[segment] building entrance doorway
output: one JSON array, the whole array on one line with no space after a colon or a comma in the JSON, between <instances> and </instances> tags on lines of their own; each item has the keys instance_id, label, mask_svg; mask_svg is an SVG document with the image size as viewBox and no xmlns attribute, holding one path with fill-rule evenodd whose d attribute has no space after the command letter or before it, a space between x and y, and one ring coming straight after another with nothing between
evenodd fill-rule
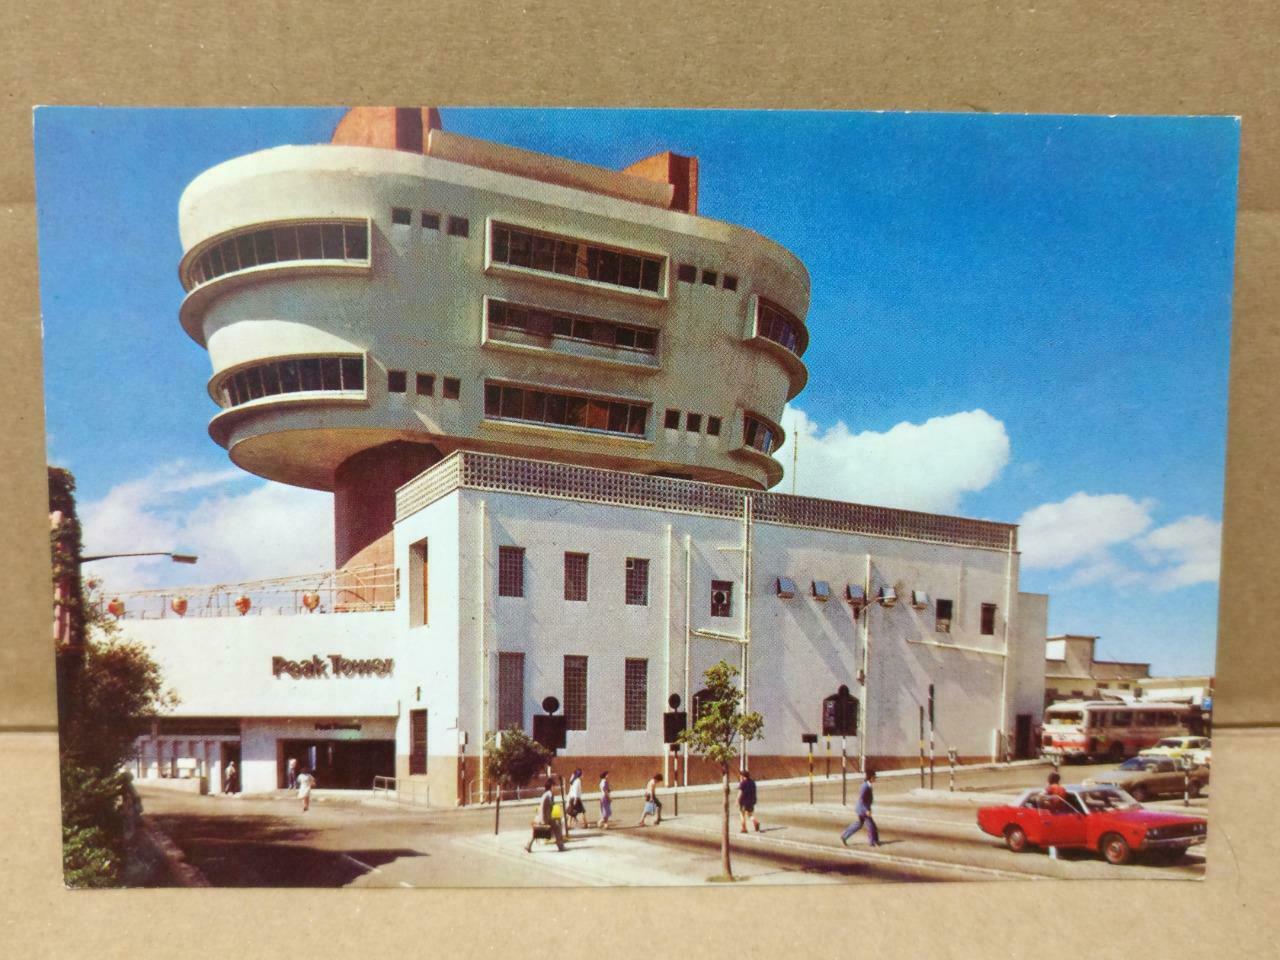
<instances>
[{"instance_id":1,"label":"building entrance doorway","mask_svg":"<svg viewBox=\"0 0 1280 960\"><path fill-rule=\"evenodd\" d=\"M297 758L299 771L309 768L315 776L317 789L371 789L374 776L394 777L395 773L395 740L326 740L283 740L278 787L286 787L286 771L288 758Z\"/></svg>"},{"instance_id":2,"label":"building entrance doorway","mask_svg":"<svg viewBox=\"0 0 1280 960\"><path fill-rule=\"evenodd\" d=\"M1017 714L1015 724L1015 759L1032 759L1032 718L1030 714Z\"/></svg>"},{"instance_id":3,"label":"building entrance doorway","mask_svg":"<svg viewBox=\"0 0 1280 960\"><path fill-rule=\"evenodd\" d=\"M224 741L220 743L221 765L221 787L223 793L240 793L242 778L241 763L241 746L239 742L228 742ZM230 767L234 763L234 772Z\"/></svg>"}]
</instances>

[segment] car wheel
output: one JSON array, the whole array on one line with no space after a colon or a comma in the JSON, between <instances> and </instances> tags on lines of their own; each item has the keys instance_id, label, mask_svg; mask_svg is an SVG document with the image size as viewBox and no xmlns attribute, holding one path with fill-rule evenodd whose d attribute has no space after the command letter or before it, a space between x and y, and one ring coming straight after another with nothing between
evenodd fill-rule
<instances>
[{"instance_id":1,"label":"car wheel","mask_svg":"<svg viewBox=\"0 0 1280 960\"><path fill-rule=\"evenodd\" d=\"M1111 833L1104 836L1100 843L1100 850L1107 862L1113 865L1123 865L1128 863L1132 860L1133 854L1132 849L1126 840L1118 834Z\"/></svg>"},{"instance_id":2,"label":"car wheel","mask_svg":"<svg viewBox=\"0 0 1280 960\"><path fill-rule=\"evenodd\" d=\"M1127 791L1133 798L1135 800L1141 803L1146 802L1149 798L1148 790L1142 786L1136 786Z\"/></svg>"},{"instance_id":3,"label":"car wheel","mask_svg":"<svg viewBox=\"0 0 1280 960\"><path fill-rule=\"evenodd\" d=\"M1028 843L1025 832L1019 827L1015 825L1008 826L1004 833L1005 838L1008 849L1015 853L1019 853L1023 852L1027 849Z\"/></svg>"}]
</instances>

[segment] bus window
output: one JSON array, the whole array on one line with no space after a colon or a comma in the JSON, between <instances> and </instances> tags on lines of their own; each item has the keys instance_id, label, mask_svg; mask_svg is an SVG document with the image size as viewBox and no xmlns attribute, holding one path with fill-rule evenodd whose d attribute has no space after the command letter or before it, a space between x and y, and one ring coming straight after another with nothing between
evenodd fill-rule
<instances>
[{"instance_id":1,"label":"bus window","mask_svg":"<svg viewBox=\"0 0 1280 960\"><path fill-rule=\"evenodd\" d=\"M1132 725L1133 721L1133 716L1131 711L1118 711L1112 714L1112 726L1124 728Z\"/></svg>"},{"instance_id":2,"label":"bus window","mask_svg":"<svg viewBox=\"0 0 1280 960\"><path fill-rule=\"evenodd\" d=\"M1083 712L1080 710L1065 710L1061 711L1051 711L1046 717L1046 722L1050 723L1068 725L1075 725L1083 722Z\"/></svg>"}]
</instances>

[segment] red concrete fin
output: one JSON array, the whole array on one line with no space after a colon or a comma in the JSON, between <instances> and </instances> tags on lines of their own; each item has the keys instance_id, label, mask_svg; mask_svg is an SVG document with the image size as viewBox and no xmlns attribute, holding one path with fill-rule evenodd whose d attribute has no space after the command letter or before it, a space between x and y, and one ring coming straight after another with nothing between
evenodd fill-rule
<instances>
[{"instance_id":1,"label":"red concrete fin","mask_svg":"<svg viewBox=\"0 0 1280 960\"><path fill-rule=\"evenodd\" d=\"M423 154L428 130L443 128L439 112L435 107L356 107L349 110L338 123L331 140L333 144L379 147Z\"/></svg>"},{"instance_id":2,"label":"red concrete fin","mask_svg":"<svg viewBox=\"0 0 1280 960\"><path fill-rule=\"evenodd\" d=\"M675 188L670 208L696 215L698 192L698 161L696 157L680 155L668 150L640 160L625 168L623 172L631 175L658 182L671 184Z\"/></svg>"}]
</instances>

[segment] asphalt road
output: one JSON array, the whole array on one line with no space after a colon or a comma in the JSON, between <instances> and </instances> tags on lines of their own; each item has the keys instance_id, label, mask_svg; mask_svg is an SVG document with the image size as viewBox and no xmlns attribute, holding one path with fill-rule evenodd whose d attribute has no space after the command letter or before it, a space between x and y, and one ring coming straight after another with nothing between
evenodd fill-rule
<instances>
[{"instance_id":1,"label":"asphalt road","mask_svg":"<svg viewBox=\"0 0 1280 960\"><path fill-rule=\"evenodd\" d=\"M143 788L145 810L215 886L293 886L472 887L701 884L719 872L720 793L680 793L678 817L674 792L664 791L664 820L660 826L635 827L641 809L638 797L614 800L616 830L571 830L565 853L541 842L526 855L530 806L503 805L501 832L495 837L493 809L432 810L320 796L306 814L291 797L198 797ZM760 783L760 833L738 834L735 809L732 839L735 876L756 883L831 883L1037 879L1186 879L1204 876L1203 845L1175 863L1111 867L1090 851L1061 851L1055 860L1042 850L1016 855L976 827L976 805L962 805L964 792L1015 792L1044 782L1047 766L961 772L955 796L914 796L919 777L883 777L877 782L875 813L884 846L870 849L862 832L845 849L838 835L851 816L859 779L848 778L848 806L842 806L839 778L815 780L815 804L808 804L808 785L777 786ZM1063 768L1065 782L1075 782L1109 766ZM1184 810L1180 799L1149 804L1159 809ZM1193 800L1189 812L1207 816L1207 799ZM945 792L947 775L940 767L934 785Z\"/></svg>"}]
</instances>

